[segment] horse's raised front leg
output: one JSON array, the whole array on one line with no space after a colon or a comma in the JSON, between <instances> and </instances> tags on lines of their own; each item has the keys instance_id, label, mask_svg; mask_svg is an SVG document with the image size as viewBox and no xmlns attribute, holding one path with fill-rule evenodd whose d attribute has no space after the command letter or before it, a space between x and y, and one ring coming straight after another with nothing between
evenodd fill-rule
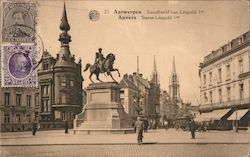
<instances>
[{"instance_id":1,"label":"horse's raised front leg","mask_svg":"<svg viewBox=\"0 0 250 157\"><path fill-rule=\"evenodd\" d=\"M120 73L118 69L113 69L113 71L117 71L119 77L120 77Z\"/></svg>"}]
</instances>

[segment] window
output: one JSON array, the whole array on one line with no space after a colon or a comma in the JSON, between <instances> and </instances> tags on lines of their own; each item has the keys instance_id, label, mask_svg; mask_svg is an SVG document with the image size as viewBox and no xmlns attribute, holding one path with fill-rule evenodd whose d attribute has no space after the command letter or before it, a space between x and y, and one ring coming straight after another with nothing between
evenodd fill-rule
<instances>
[{"instance_id":1,"label":"window","mask_svg":"<svg viewBox=\"0 0 250 157\"><path fill-rule=\"evenodd\" d=\"M221 82L222 80L222 76L221 78L222 71L220 67L218 70L218 82Z\"/></svg>"},{"instance_id":2,"label":"window","mask_svg":"<svg viewBox=\"0 0 250 157\"><path fill-rule=\"evenodd\" d=\"M213 94L211 90L209 93L210 101L210 103L213 103Z\"/></svg>"},{"instance_id":3,"label":"window","mask_svg":"<svg viewBox=\"0 0 250 157\"><path fill-rule=\"evenodd\" d=\"M66 87L66 79L64 77L61 81L61 85L62 87Z\"/></svg>"},{"instance_id":4,"label":"window","mask_svg":"<svg viewBox=\"0 0 250 157\"><path fill-rule=\"evenodd\" d=\"M226 47L227 49L228 52L231 48L231 43L228 43Z\"/></svg>"},{"instance_id":5,"label":"window","mask_svg":"<svg viewBox=\"0 0 250 157\"><path fill-rule=\"evenodd\" d=\"M212 72L210 72L209 75L209 83L212 84Z\"/></svg>"},{"instance_id":6,"label":"window","mask_svg":"<svg viewBox=\"0 0 250 157\"><path fill-rule=\"evenodd\" d=\"M70 80L70 87L74 87L74 81L72 80Z\"/></svg>"},{"instance_id":7,"label":"window","mask_svg":"<svg viewBox=\"0 0 250 157\"><path fill-rule=\"evenodd\" d=\"M231 99L231 88L229 87L227 87L227 100L230 101Z\"/></svg>"},{"instance_id":8,"label":"window","mask_svg":"<svg viewBox=\"0 0 250 157\"><path fill-rule=\"evenodd\" d=\"M10 123L10 115L9 114L5 114L4 119L6 124Z\"/></svg>"},{"instance_id":9,"label":"window","mask_svg":"<svg viewBox=\"0 0 250 157\"><path fill-rule=\"evenodd\" d=\"M222 101L222 90L220 88L218 91L219 99L219 103L223 102Z\"/></svg>"},{"instance_id":10,"label":"window","mask_svg":"<svg viewBox=\"0 0 250 157\"><path fill-rule=\"evenodd\" d=\"M10 105L10 93L5 93L5 105Z\"/></svg>"},{"instance_id":11,"label":"window","mask_svg":"<svg viewBox=\"0 0 250 157\"><path fill-rule=\"evenodd\" d=\"M49 66L49 65L48 61L44 61L43 64L43 70L48 70Z\"/></svg>"},{"instance_id":12,"label":"window","mask_svg":"<svg viewBox=\"0 0 250 157\"><path fill-rule=\"evenodd\" d=\"M243 59L240 59L239 62L239 74L242 74L244 72L243 69Z\"/></svg>"},{"instance_id":13,"label":"window","mask_svg":"<svg viewBox=\"0 0 250 157\"><path fill-rule=\"evenodd\" d=\"M240 99L244 99L244 85L243 84L239 84L240 94Z\"/></svg>"},{"instance_id":14,"label":"window","mask_svg":"<svg viewBox=\"0 0 250 157\"><path fill-rule=\"evenodd\" d=\"M21 94L16 94L16 106L21 106Z\"/></svg>"},{"instance_id":15,"label":"window","mask_svg":"<svg viewBox=\"0 0 250 157\"><path fill-rule=\"evenodd\" d=\"M27 122L30 123L31 121L31 117L32 116L28 115L27 115L26 119L27 117Z\"/></svg>"},{"instance_id":16,"label":"window","mask_svg":"<svg viewBox=\"0 0 250 157\"><path fill-rule=\"evenodd\" d=\"M66 103L66 93L62 92L61 95L61 103Z\"/></svg>"},{"instance_id":17,"label":"window","mask_svg":"<svg viewBox=\"0 0 250 157\"><path fill-rule=\"evenodd\" d=\"M206 75L203 75L203 84L206 85Z\"/></svg>"},{"instance_id":18,"label":"window","mask_svg":"<svg viewBox=\"0 0 250 157\"><path fill-rule=\"evenodd\" d=\"M244 37L242 36L238 38L238 44L242 44L244 40Z\"/></svg>"},{"instance_id":19,"label":"window","mask_svg":"<svg viewBox=\"0 0 250 157\"><path fill-rule=\"evenodd\" d=\"M50 85L42 85L41 89L42 87L42 96L48 96L49 86Z\"/></svg>"},{"instance_id":20,"label":"window","mask_svg":"<svg viewBox=\"0 0 250 157\"><path fill-rule=\"evenodd\" d=\"M47 99L43 99L42 102L42 111L45 112L46 112L50 111L49 104L49 100Z\"/></svg>"},{"instance_id":21,"label":"window","mask_svg":"<svg viewBox=\"0 0 250 157\"><path fill-rule=\"evenodd\" d=\"M27 101L27 106L30 107L31 107L31 95L27 95L27 99L26 97Z\"/></svg>"},{"instance_id":22,"label":"window","mask_svg":"<svg viewBox=\"0 0 250 157\"><path fill-rule=\"evenodd\" d=\"M16 114L16 117L17 123L21 123L21 118L20 114Z\"/></svg>"},{"instance_id":23,"label":"window","mask_svg":"<svg viewBox=\"0 0 250 157\"><path fill-rule=\"evenodd\" d=\"M230 64L229 63L226 67L226 74L227 78L229 78L231 74Z\"/></svg>"},{"instance_id":24,"label":"window","mask_svg":"<svg viewBox=\"0 0 250 157\"><path fill-rule=\"evenodd\" d=\"M35 106L39 106L39 93L36 93L35 96Z\"/></svg>"}]
</instances>

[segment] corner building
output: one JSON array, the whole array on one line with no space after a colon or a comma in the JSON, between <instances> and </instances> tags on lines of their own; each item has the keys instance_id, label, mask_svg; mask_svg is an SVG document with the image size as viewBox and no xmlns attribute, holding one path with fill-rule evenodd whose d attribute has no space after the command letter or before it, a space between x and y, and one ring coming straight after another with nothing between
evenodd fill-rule
<instances>
[{"instance_id":1,"label":"corner building","mask_svg":"<svg viewBox=\"0 0 250 157\"><path fill-rule=\"evenodd\" d=\"M69 42L71 42L71 38L68 32L70 30L70 26L67 19L66 9L64 4L63 15L61 21L60 28L62 32L59 37L59 41L61 42L61 50L54 59L47 51L43 52L42 61L38 68L39 89L40 109L40 123L41 127L45 128L62 127L63 123L62 122L67 119L72 126L74 117L76 114L80 113L83 105L82 84L83 79L81 73L81 60L76 64L74 55L71 55L69 47Z\"/></svg>"},{"instance_id":2,"label":"corner building","mask_svg":"<svg viewBox=\"0 0 250 157\"><path fill-rule=\"evenodd\" d=\"M247 123L249 123L250 97L250 31L243 34L232 40L218 49L205 56L203 63L200 64L199 77L200 75L200 90L201 102L200 111L204 112L222 109L231 109L230 114L228 111L228 115L236 115L236 119L233 117L228 117L228 120L243 120ZM239 112L237 114L233 112Z\"/></svg>"}]
</instances>

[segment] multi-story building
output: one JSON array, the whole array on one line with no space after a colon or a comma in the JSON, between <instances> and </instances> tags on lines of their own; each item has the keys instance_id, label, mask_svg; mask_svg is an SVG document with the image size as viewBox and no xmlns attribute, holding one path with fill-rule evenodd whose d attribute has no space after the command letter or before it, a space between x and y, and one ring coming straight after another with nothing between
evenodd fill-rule
<instances>
[{"instance_id":1,"label":"multi-story building","mask_svg":"<svg viewBox=\"0 0 250 157\"><path fill-rule=\"evenodd\" d=\"M148 80L143 78L143 75L138 73L134 72L132 76L134 85L136 85L139 90L139 94L136 99L137 99L137 103L139 108L138 107L138 111L140 109L141 110L140 113L142 116L148 117L149 100L149 93L150 85Z\"/></svg>"},{"instance_id":2,"label":"multi-story building","mask_svg":"<svg viewBox=\"0 0 250 157\"><path fill-rule=\"evenodd\" d=\"M222 46L205 57L203 63L200 64L199 77L200 75L200 94L201 100L200 111L203 112L215 110L220 109L232 109L233 117L234 114L238 116L236 120L244 119L249 121L249 116L247 119L247 111L249 115L248 109L250 108L250 32L246 32ZM233 111L237 112L239 114L233 113Z\"/></svg>"},{"instance_id":3,"label":"multi-story building","mask_svg":"<svg viewBox=\"0 0 250 157\"><path fill-rule=\"evenodd\" d=\"M121 88L120 93L121 104L123 105L125 111L132 119L136 120L136 118L138 115L138 111L139 107L137 102L137 98L139 94L139 91L137 87L133 82L133 78L132 75L125 74L119 84L120 84Z\"/></svg>"},{"instance_id":4,"label":"multi-story building","mask_svg":"<svg viewBox=\"0 0 250 157\"><path fill-rule=\"evenodd\" d=\"M30 130L32 127L32 122L36 121L36 117L38 113L39 109L39 95L36 88L31 88L27 87L23 88L19 87L13 88L15 87L11 87L7 88L0 88L0 99L1 121L1 132L8 131L19 131Z\"/></svg>"},{"instance_id":5,"label":"multi-story building","mask_svg":"<svg viewBox=\"0 0 250 157\"><path fill-rule=\"evenodd\" d=\"M81 73L81 60L76 64L74 55L71 55L69 47L69 42L71 42L71 38L68 32L70 30L70 26L67 19L66 9L64 4L63 15L61 21L60 28L62 32L59 37L59 41L61 42L61 50L54 59L47 50L43 54L41 63L38 67L39 90L40 112L40 121L41 127L47 128L50 127L61 127L62 121L67 119L69 121L69 125L73 123L74 116L80 112L81 112L83 104L82 85L83 79Z\"/></svg>"}]
</instances>

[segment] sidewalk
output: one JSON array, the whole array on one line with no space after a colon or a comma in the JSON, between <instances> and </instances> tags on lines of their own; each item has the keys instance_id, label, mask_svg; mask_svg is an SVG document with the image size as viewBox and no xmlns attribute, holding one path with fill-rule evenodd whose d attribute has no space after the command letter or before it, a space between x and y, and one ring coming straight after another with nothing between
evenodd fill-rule
<instances>
[{"instance_id":1,"label":"sidewalk","mask_svg":"<svg viewBox=\"0 0 250 157\"><path fill-rule=\"evenodd\" d=\"M80 134L73 134L73 130L69 130L69 134L65 134L63 130L54 130L52 131L38 131L36 136L32 136L30 132L1 133L1 146L12 146L35 145L126 145L137 144L137 134L92 134L88 135ZM200 132L196 132L196 139L191 139L191 135L190 132L178 131L171 129L168 130L160 129L158 130L150 131L144 134L143 144L148 144L250 144L250 133L243 131L236 133L232 131L222 131Z\"/></svg>"}]
</instances>

